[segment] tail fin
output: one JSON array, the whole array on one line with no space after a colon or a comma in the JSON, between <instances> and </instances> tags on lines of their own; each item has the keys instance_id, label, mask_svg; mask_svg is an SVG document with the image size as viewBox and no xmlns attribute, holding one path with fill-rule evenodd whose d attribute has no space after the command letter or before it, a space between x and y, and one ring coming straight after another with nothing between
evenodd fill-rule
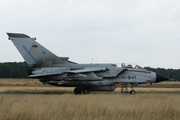
<instances>
[{"instance_id":1,"label":"tail fin","mask_svg":"<svg viewBox=\"0 0 180 120\"><path fill-rule=\"evenodd\" d=\"M57 57L57 56L41 45L37 42L36 41L35 42L36 38L32 38L24 34L14 33L7 33L8 37L9 35L9 40L11 40L22 56L25 60L27 64L31 67L36 66L48 66L53 64L53 62L57 62L58 61L62 63L67 62L68 60L68 58Z\"/></svg>"}]
</instances>

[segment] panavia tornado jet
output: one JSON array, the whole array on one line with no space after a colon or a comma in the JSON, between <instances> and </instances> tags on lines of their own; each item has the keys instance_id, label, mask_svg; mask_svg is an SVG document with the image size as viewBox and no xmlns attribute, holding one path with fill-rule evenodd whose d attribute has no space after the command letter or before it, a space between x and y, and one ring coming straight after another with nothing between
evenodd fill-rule
<instances>
[{"instance_id":1,"label":"panavia tornado jet","mask_svg":"<svg viewBox=\"0 0 180 120\"><path fill-rule=\"evenodd\" d=\"M130 94L135 94L135 90L133 89L135 85L144 85L147 83L155 83L168 80L169 79L159 74L145 69L137 65L135 66L122 64L120 68L115 64L79 64L68 60L68 57L59 57L54 54L50 51L37 42L36 43L36 38L29 37L28 35L16 33L7 33L9 40L11 40L22 56L25 60L28 65L31 69L29 71L29 78L38 78L42 83L57 86L71 87L75 87L74 92L76 94L88 94L92 91L114 91L116 88L116 84L120 84L127 87L126 84L130 84L131 88Z\"/></svg>"}]
</instances>

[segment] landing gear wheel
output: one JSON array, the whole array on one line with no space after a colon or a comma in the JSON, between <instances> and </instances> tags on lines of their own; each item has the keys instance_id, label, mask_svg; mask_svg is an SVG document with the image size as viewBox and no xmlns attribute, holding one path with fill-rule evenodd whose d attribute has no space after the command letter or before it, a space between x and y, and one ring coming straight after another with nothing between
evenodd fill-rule
<instances>
[{"instance_id":1,"label":"landing gear wheel","mask_svg":"<svg viewBox=\"0 0 180 120\"><path fill-rule=\"evenodd\" d=\"M133 89L132 91L131 89L130 94L134 95L136 93Z\"/></svg>"},{"instance_id":2,"label":"landing gear wheel","mask_svg":"<svg viewBox=\"0 0 180 120\"><path fill-rule=\"evenodd\" d=\"M74 94L81 94L81 90L79 89L74 89Z\"/></svg>"},{"instance_id":3,"label":"landing gear wheel","mask_svg":"<svg viewBox=\"0 0 180 120\"><path fill-rule=\"evenodd\" d=\"M84 88L82 92L84 93L82 94L89 94L90 92L91 91L87 88Z\"/></svg>"}]
</instances>

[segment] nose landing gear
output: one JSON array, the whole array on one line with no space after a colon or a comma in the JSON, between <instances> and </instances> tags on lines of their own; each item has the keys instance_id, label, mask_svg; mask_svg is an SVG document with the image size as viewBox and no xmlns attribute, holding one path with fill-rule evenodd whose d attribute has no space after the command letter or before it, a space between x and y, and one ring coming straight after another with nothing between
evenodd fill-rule
<instances>
[{"instance_id":1,"label":"nose landing gear","mask_svg":"<svg viewBox=\"0 0 180 120\"><path fill-rule=\"evenodd\" d=\"M131 89L130 94L134 95L136 93L134 89L134 84L131 83L130 89L131 87L132 91Z\"/></svg>"},{"instance_id":2,"label":"nose landing gear","mask_svg":"<svg viewBox=\"0 0 180 120\"><path fill-rule=\"evenodd\" d=\"M133 95L137 93L135 91L134 89L134 85L136 84L130 83L130 86L131 90L132 91L128 92L128 83L121 83L121 93L129 93Z\"/></svg>"}]
</instances>

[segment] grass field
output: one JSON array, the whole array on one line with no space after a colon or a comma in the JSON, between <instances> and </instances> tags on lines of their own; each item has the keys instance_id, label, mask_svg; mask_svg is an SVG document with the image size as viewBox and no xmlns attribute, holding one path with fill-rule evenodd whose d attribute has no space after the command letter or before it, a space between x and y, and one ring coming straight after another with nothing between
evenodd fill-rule
<instances>
[{"instance_id":1,"label":"grass field","mask_svg":"<svg viewBox=\"0 0 180 120\"><path fill-rule=\"evenodd\" d=\"M121 95L115 94L101 94L79 95L68 94L60 95L29 95L25 94L17 95L11 95L0 95L0 119L3 120L179 120L180 116L180 94L146 94L130 95L125 94Z\"/></svg>"},{"instance_id":2,"label":"grass field","mask_svg":"<svg viewBox=\"0 0 180 120\"><path fill-rule=\"evenodd\" d=\"M143 87L136 87L135 89L137 93L136 95L124 94L120 94L120 88L118 88L113 92L92 92L92 94L86 95L73 95L73 88L54 87L50 86L45 86L37 80L15 79L0 79L0 120L93 120L144 120L180 120L180 87L178 88L180 84L175 82L165 83L158 83L155 87L151 86ZM49 93L47 94L40 94L42 93ZM24 93L26 94L19 94Z\"/></svg>"}]
</instances>

